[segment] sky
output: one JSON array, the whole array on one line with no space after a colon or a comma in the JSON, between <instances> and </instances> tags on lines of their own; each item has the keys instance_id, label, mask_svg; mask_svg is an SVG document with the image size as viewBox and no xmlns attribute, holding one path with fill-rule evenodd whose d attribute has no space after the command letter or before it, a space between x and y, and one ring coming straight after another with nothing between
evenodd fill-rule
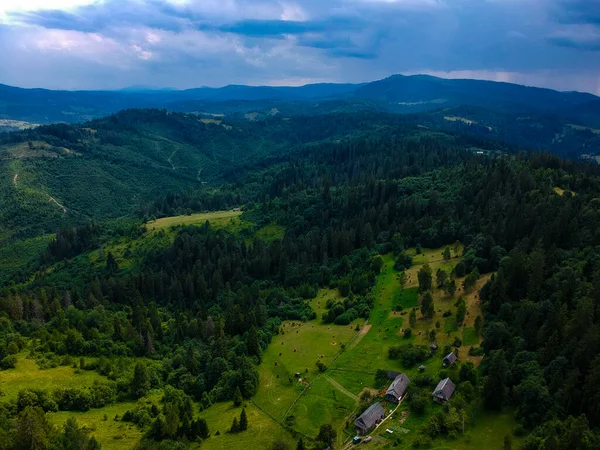
<instances>
[{"instance_id":1,"label":"sky","mask_svg":"<svg viewBox=\"0 0 600 450\"><path fill-rule=\"evenodd\" d=\"M360 82L376 80L396 73L409 74L423 73L450 78L477 78L600 94L600 0L129 0L0 0L0 83L24 87L41 87L55 89L117 89L132 86L184 88L233 84L264 85L299 85L317 82Z\"/></svg>"}]
</instances>

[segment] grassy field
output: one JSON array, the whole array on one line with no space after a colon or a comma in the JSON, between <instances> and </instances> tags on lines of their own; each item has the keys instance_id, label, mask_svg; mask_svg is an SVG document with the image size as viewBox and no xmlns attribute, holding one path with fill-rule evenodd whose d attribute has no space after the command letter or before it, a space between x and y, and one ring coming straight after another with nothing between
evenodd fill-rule
<instances>
[{"instance_id":1,"label":"grassy field","mask_svg":"<svg viewBox=\"0 0 600 450\"><path fill-rule=\"evenodd\" d=\"M111 450L132 449L137 445L142 436L142 432L138 427L131 423L113 420L116 415L122 416L125 411L132 409L136 406L136 402L122 402L102 408L90 410L86 412L58 412L49 414L50 421L57 426L61 426L69 417L75 417L80 426L85 426L101 445L103 450Z\"/></svg>"},{"instance_id":2,"label":"grassy field","mask_svg":"<svg viewBox=\"0 0 600 450\"><path fill-rule=\"evenodd\" d=\"M270 242L279 239L283 239L285 232L285 230L281 225L271 224L263 227L257 230L255 234L256 237L266 242Z\"/></svg>"},{"instance_id":3,"label":"grassy field","mask_svg":"<svg viewBox=\"0 0 600 450\"><path fill-rule=\"evenodd\" d=\"M17 355L18 359L16 368L0 371L0 389L6 394L2 399L9 400L16 399L18 392L22 389L45 389L52 390L59 387L83 387L93 385L94 381L106 381L105 378L93 371L82 371L78 373L70 366L60 366L55 368L43 369L39 368L35 360L27 358L25 352Z\"/></svg>"},{"instance_id":4,"label":"grassy field","mask_svg":"<svg viewBox=\"0 0 600 450\"><path fill-rule=\"evenodd\" d=\"M220 211L187 215L167 217L158 219L147 223L146 226L149 231L157 232L162 230L166 231L172 227L177 226L198 225L202 225L208 220L213 228L223 228L231 224L237 223L242 212L230 210L228 211Z\"/></svg>"},{"instance_id":5,"label":"grassy field","mask_svg":"<svg viewBox=\"0 0 600 450\"><path fill-rule=\"evenodd\" d=\"M321 315L325 308L325 304L329 298L336 298L338 294L336 290L322 290L316 298L312 300L311 304L317 313L317 319L304 323L297 321L287 321L283 323L281 328L283 333L274 337L272 342L263 355L263 359L260 368L260 384L258 393L254 399L255 403L277 417L282 418L293 402L304 389L307 384L320 374L315 363L319 360L328 365L341 350L342 344L348 344L357 334L355 327L357 323L364 323L364 319L358 319L353 324L346 326L326 325L321 322ZM301 374L297 379L296 373ZM310 392L305 398L311 396Z\"/></svg>"},{"instance_id":6,"label":"grassy field","mask_svg":"<svg viewBox=\"0 0 600 450\"><path fill-rule=\"evenodd\" d=\"M208 424L211 437L202 442L201 448L212 450L231 450L235 449L254 450L260 450L269 448L273 441L278 440L288 443L291 448L295 448L296 440L276 422L250 402L245 404L249 425L248 430L235 434L225 433L230 427L234 417L240 415L241 408L235 408L229 403L217 403L198 415L205 418ZM214 435L218 430L221 435Z\"/></svg>"}]
</instances>

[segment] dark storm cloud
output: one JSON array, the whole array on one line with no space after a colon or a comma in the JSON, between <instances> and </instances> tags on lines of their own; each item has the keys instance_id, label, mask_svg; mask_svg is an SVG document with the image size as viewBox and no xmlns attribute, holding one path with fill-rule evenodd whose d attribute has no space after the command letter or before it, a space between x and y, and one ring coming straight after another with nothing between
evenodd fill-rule
<instances>
[{"instance_id":1,"label":"dark storm cloud","mask_svg":"<svg viewBox=\"0 0 600 450\"><path fill-rule=\"evenodd\" d=\"M0 68L0 81L32 79L26 84L36 84L36 70L22 71L16 66L28 57L27 67L44 62L47 74L59 52L61 63L75 74L86 73L86 67L102 66L115 77L98 79L91 70L87 77L79 76L77 86L87 83L89 87L113 87L118 82L129 84L166 84L181 87L235 83L275 83L310 81L363 81L399 72L420 72L461 74L513 81L529 80L535 84L600 91L600 1L578 0L180 0L104 0L76 8L19 12L7 10L6 15L12 31L0 36L0 48L13 58L9 67ZM21 54L8 42L15 40L20 39Z\"/></svg>"}]
</instances>

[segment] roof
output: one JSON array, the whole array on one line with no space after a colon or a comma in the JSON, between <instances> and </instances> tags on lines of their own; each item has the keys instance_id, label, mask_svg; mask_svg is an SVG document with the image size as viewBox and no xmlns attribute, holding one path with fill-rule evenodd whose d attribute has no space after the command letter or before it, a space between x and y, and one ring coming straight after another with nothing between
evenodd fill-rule
<instances>
[{"instance_id":1,"label":"roof","mask_svg":"<svg viewBox=\"0 0 600 450\"><path fill-rule=\"evenodd\" d=\"M454 363L457 359L456 355L452 352L450 353L444 357L444 361L446 362L446 361L451 364Z\"/></svg>"},{"instance_id":2,"label":"roof","mask_svg":"<svg viewBox=\"0 0 600 450\"><path fill-rule=\"evenodd\" d=\"M437 344L431 344L430 347L430 349L436 350L438 348Z\"/></svg>"},{"instance_id":3,"label":"roof","mask_svg":"<svg viewBox=\"0 0 600 450\"><path fill-rule=\"evenodd\" d=\"M409 378L403 373L397 376L387 390L385 395L392 395L396 398L400 398L405 392L410 382Z\"/></svg>"},{"instance_id":4,"label":"roof","mask_svg":"<svg viewBox=\"0 0 600 450\"><path fill-rule=\"evenodd\" d=\"M394 380L396 377L400 375L400 372L392 371L393 370L388 370L387 372L387 376L390 380Z\"/></svg>"},{"instance_id":5,"label":"roof","mask_svg":"<svg viewBox=\"0 0 600 450\"><path fill-rule=\"evenodd\" d=\"M433 392L433 396L439 399L445 400L449 400L453 394L455 390L456 386L450 379L451 378L447 378L440 381Z\"/></svg>"},{"instance_id":6,"label":"roof","mask_svg":"<svg viewBox=\"0 0 600 450\"><path fill-rule=\"evenodd\" d=\"M366 410L356 419L355 424L358 428L364 429L364 430L372 428L377 422L379 420L383 418L385 414L383 406L378 402L370 406L367 410Z\"/></svg>"}]
</instances>

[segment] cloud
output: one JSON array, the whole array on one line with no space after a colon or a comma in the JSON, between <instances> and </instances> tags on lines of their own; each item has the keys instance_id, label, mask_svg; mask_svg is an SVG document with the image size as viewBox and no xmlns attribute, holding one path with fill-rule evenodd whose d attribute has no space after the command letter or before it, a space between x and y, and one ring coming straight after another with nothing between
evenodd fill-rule
<instances>
[{"instance_id":1,"label":"cloud","mask_svg":"<svg viewBox=\"0 0 600 450\"><path fill-rule=\"evenodd\" d=\"M0 10L0 52L8 63L0 65L0 82L17 85L72 88L116 88L137 84L186 88L202 85L247 84L275 84L296 83L301 80L355 82L376 79L395 73L422 72L444 74L469 73L492 79L505 79L565 89L579 89L597 92L600 69L600 3L587 0L302 0L53 0L51 10L43 0L3 0Z\"/></svg>"}]
</instances>

